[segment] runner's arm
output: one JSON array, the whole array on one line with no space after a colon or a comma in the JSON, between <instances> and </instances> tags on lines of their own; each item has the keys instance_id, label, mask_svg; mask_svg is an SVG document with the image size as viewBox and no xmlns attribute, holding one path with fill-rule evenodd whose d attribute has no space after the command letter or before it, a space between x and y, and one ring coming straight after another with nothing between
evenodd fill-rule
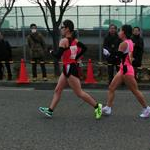
<instances>
[{"instance_id":1,"label":"runner's arm","mask_svg":"<svg viewBox=\"0 0 150 150\"><path fill-rule=\"evenodd\" d=\"M76 60L80 58L87 50L87 48L83 43L79 42L78 41L77 46L81 48L81 52L77 54L76 58L74 59Z\"/></svg>"}]
</instances>

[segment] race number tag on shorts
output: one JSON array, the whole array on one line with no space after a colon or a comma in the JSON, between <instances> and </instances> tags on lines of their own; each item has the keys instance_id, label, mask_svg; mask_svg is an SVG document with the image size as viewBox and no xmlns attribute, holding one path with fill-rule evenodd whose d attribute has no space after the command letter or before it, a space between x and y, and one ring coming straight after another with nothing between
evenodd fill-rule
<instances>
[{"instance_id":1,"label":"race number tag on shorts","mask_svg":"<svg viewBox=\"0 0 150 150\"><path fill-rule=\"evenodd\" d=\"M72 59L76 59L75 58L77 54L77 51L78 49L76 45L74 46L70 46L71 54L70 58Z\"/></svg>"}]
</instances>

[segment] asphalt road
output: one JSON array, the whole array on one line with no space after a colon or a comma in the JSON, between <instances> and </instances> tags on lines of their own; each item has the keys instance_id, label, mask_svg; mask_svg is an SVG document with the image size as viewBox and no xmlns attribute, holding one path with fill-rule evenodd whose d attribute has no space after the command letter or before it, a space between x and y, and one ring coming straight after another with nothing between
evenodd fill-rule
<instances>
[{"instance_id":1,"label":"asphalt road","mask_svg":"<svg viewBox=\"0 0 150 150\"><path fill-rule=\"evenodd\" d=\"M48 106L49 101L52 97L53 91L43 90L35 90L32 88L8 88L1 87L0 92L0 150L150 150L150 119L140 119L138 116L141 110L140 106L133 95L129 91L125 90L120 90L116 92L115 104L113 110L112 116L108 117L102 117L101 120L94 120L93 108L75 96L72 91L68 89L63 92L62 97L60 102L55 110L53 118L51 119L48 118L39 113L37 109L40 106ZM92 90L88 89L87 91L94 97L103 103L105 103L107 92L106 90ZM148 90L143 92L150 105L150 93Z\"/></svg>"}]
</instances>

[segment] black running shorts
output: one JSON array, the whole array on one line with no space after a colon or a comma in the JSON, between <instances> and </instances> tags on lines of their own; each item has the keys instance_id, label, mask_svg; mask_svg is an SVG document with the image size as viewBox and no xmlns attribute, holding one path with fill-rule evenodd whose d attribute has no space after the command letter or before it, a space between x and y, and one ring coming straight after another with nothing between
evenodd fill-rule
<instances>
[{"instance_id":1,"label":"black running shorts","mask_svg":"<svg viewBox=\"0 0 150 150\"><path fill-rule=\"evenodd\" d=\"M66 77L69 78L70 75L72 75L78 78L79 78L78 68L78 64L74 63L70 63L72 64L63 65L63 72Z\"/></svg>"}]
</instances>

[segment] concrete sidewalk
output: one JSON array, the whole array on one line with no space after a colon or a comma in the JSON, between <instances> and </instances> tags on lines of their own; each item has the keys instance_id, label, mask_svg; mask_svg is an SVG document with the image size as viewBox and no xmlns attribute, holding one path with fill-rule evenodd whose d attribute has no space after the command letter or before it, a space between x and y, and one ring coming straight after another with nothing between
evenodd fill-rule
<instances>
[{"instance_id":1,"label":"concrete sidewalk","mask_svg":"<svg viewBox=\"0 0 150 150\"><path fill-rule=\"evenodd\" d=\"M17 81L13 80L11 81L3 80L1 81L0 82L0 87L20 87L24 88L29 87L27 88L32 88L40 90L53 90L55 87L57 83L57 80L53 80L43 81L30 82L29 84L19 84L15 82ZM99 82L95 84L85 84L83 80L81 83L82 83L82 88L87 89L108 89L108 83L107 83L103 81ZM150 90L150 83L138 83L139 89L142 90ZM124 85L122 85L117 89L125 90L123 89L127 89L128 88Z\"/></svg>"},{"instance_id":2,"label":"concrete sidewalk","mask_svg":"<svg viewBox=\"0 0 150 150\"><path fill-rule=\"evenodd\" d=\"M38 78L36 82L33 82L32 79L31 66L30 64L26 64L26 67L28 74L30 82L29 84L17 84L16 82L16 78L18 77L14 77L17 75L13 75L13 80L11 81L7 81L5 75L4 80L0 80L0 87L27 87L37 89L49 90L53 90L57 84L58 78L55 77L53 73L54 71L52 66L47 66L47 75L48 81L43 81L42 78L41 69L39 65L37 66L37 70ZM108 89L108 84L106 78L107 77L101 77L96 74L94 74L95 77L98 82L97 84L85 84L84 81L85 80L81 81L82 85L83 88L90 89ZM145 90L149 90L150 88L150 81L146 81L142 82L139 82L138 84L140 89ZM127 89L127 88L124 84L117 89ZM19 65L20 67L20 64Z\"/></svg>"}]
</instances>

